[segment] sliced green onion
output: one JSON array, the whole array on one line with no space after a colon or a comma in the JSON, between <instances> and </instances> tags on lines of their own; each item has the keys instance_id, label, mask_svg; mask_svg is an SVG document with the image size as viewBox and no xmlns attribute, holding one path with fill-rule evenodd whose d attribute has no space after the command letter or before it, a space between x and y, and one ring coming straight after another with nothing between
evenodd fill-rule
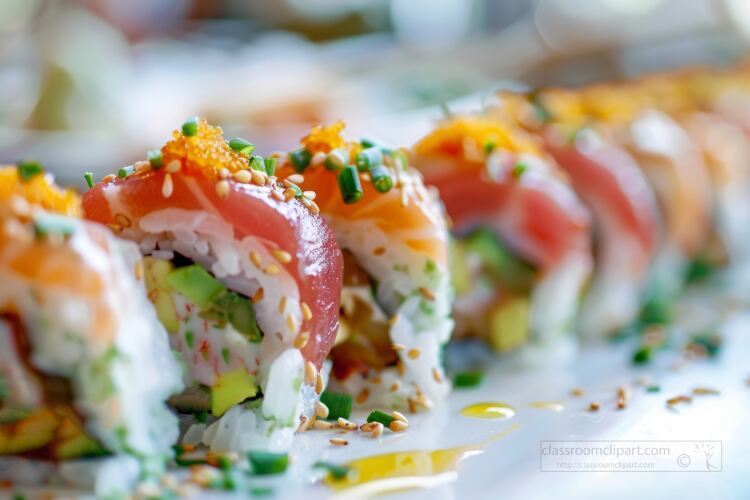
<instances>
[{"instance_id":1,"label":"sliced green onion","mask_svg":"<svg viewBox=\"0 0 750 500\"><path fill-rule=\"evenodd\" d=\"M295 191L295 198L299 198L302 197L303 192L301 188L297 185L295 183L289 182L289 186L287 186Z\"/></svg>"},{"instance_id":2,"label":"sliced green onion","mask_svg":"<svg viewBox=\"0 0 750 500\"><path fill-rule=\"evenodd\" d=\"M149 150L147 153L147 158L152 168L157 169L163 167L163 159L161 150L156 149L154 150Z\"/></svg>"},{"instance_id":3,"label":"sliced green onion","mask_svg":"<svg viewBox=\"0 0 750 500\"><path fill-rule=\"evenodd\" d=\"M652 351L651 347L647 346L642 346L636 350L633 356L632 360L634 364L645 364L651 361L652 355Z\"/></svg>"},{"instance_id":4,"label":"sliced green onion","mask_svg":"<svg viewBox=\"0 0 750 500\"><path fill-rule=\"evenodd\" d=\"M84 175L84 179L86 183L90 190L95 184L93 174L92 172L86 172Z\"/></svg>"},{"instance_id":5,"label":"sliced green onion","mask_svg":"<svg viewBox=\"0 0 750 500\"><path fill-rule=\"evenodd\" d=\"M656 385L651 385L646 388L647 392L652 393L660 392L661 390L660 386Z\"/></svg>"},{"instance_id":6,"label":"sliced green onion","mask_svg":"<svg viewBox=\"0 0 750 500\"><path fill-rule=\"evenodd\" d=\"M349 165L339 172L337 178L343 201L347 204L355 203L361 199L363 195L362 187L360 181L357 169L353 166Z\"/></svg>"},{"instance_id":7,"label":"sliced green onion","mask_svg":"<svg viewBox=\"0 0 750 500\"><path fill-rule=\"evenodd\" d=\"M375 188L378 192L385 193L389 191L393 186L393 179L390 174L387 168L383 166L375 166L370 172L372 182Z\"/></svg>"},{"instance_id":8,"label":"sliced green onion","mask_svg":"<svg viewBox=\"0 0 750 500\"><path fill-rule=\"evenodd\" d=\"M40 163L35 161L22 161L17 164L17 172L20 179L25 182L32 178L33 176L44 173L44 170Z\"/></svg>"},{"instance_id":9,"label":"sliced green onion","mask_svg":"<svg viewBox=\"0 0 750 500\"><path fill-rule=\"evenodd\" d=\"M336 420L341 417L342 418L348 419L351 413L352 405L352 396L342 393L337 393L325 390L320 397L320 401L328 407L329 411L327 420Z\"/></svg>"},{"instance_id":10,"label":"sliced green onion","mask_svg":"<svg viewBox=\"0 0 750 500\"><path fill-rule=\"evenodd\" d=\"M125 178L132 174L134 171L134 167L132 166L121 167L117 172L117 177L120 178Z\"/></svg>"},{"instance_id":11,"label":"sliced green onion","mask_svg":"<svg viewBox=\"0 0 750 500\"><path fill-rule=\"evenodd\" d=\"M313 464L312 468L318 468L325 469L330 477L335 480L342 480L348 477L352 470L350 467L335 464L328 462L322 461L318 461Z\"/></svg>"},{"instance_id":12,"label":"sliced green onion","mask_svg":"<svg viewBox=\"0 0 750 500\"><path fill-rule=\"evenodd\" d=\"M196 116L194 116L189 118L183 123L182 128L182 132L184 136L188 137L196 135L198 130L199 118Z\"/></svg>"},{"instance_id":13,"label":"sliced green onion","mask_svg":"<svg viewBox=\"0 0 750 500\"><path fill-rule=\"evenodd\" d=\"M486 140L485 140L483 145L483 149L486 155L488 155L492 153L492 152L496 147L496 141L493 139L488 139Z\"/></svg>"},{"instance_id":14,"label":"sliced green onion","mask_svg":"<svg viewBox=\"0 0 750 500\"><path fill-rule=\"evenodd\" d=\"M302 173L309 165L311 161L312 157L311 153L307 149L303 148L299 148L289 154L289 158L297 173Z\"/></svg>"},{"instance_id":15,"label":"sliced green onion","mask_svg":"<svg viewBox=\"0 0 750 500\"><path fill-rule=\"evenodd\" d=\"M52 234L60 235L66 237L70 236L74 233L75 229L74 221L71 218L55 214L40 212L36 217L34 221L34 233L37 238L42 238Z\"/></svg>"},{"instance_id":16,"label":"sliced green onion","mask_svg":"<svg viewBox=\"0 0 750 500\"><path fill-rule=\"evenodd\" d=\"M720 352L723 340L721 336L713 333L704 333L692 337L690 341L693 344L701 346L705 349L709 357L716 357Z\"/></svg>"},{"instance_id":17,"label":"sliced green onion","mask_svg":"<svg viewBox=\"0 0 750 500\"><path fill-rule=\"evenodd\" d=\"M179 466L183 467L187 467L195 465L202 465L207 463L207 462L204 456L195 455L186 457L182 454L175 456L175 463Z\"/></svg>"},{"instance_id":18,"label":"sliced green onion","mask_svg":"<svg viewBox=\"0 0 750 500\"><path fill-rule=\"evenodd\" d=\"M276 166L277 166L277 162L276 158L272 157L267 157L265 158L264 159L264 164L267 175L272 176L275 174Z\"/></svg>"},{"instance_id":19,"label":"sliced green onion","mask_svg":"<svg viewBox=\"0 0 750 500\"><path fill-rule=\"evenodd\" d=\"M512 172L513 176L519 179L528 168L528 166L521 162L519 162L513 167Z\"/></svg>"},{"instance_id":20,"label":"sliced green onion","mask_svg":"<svg viewBox=\"0 0 750 500\"><path fill-rule=\"evenodd\" d=\"M234 138L229 141L230 148L236 152L250 156L255 149L255 145L241 138Z\"/></svg>"},{"instance_id":21,"label":"sliced green onion","mask_svg":"<svg viewBox=\"0 0 750 500\"><path fill-rule=\"evenodd\" d=\"M217 464L219 469L223 471L227 471L232 469L233 463L231 459L226 455L219 455L217 459Z\"/></svg>"},{"instance_id":22,"label":"sliced green onion","mask_svg":"<svg viewBox=\"0 0 750 500\"><path fill-rule=\"evenodd\" d=\"M250 488L250 494L253 496L265 496L272 495L274 492L273 488L267 487L254 486Z\"/></svg>"},{"instance_id":23,"label":"sliced green onion","mask_svg":"<svg viewBox=\"0 0 750 500\"><path fill-rule=\"evenodd\" d=\"M475 387L482 383L483 377L483 372L478 370L473 371L460 372L455 375L453 381L455 387L460 388L466 388Z\"/></svg>"},{"instance_id":24,"label":"sliced green onion","mask_svg":"<svg viewBox=\"0 0 750 500\"><path fill-rule=\"evenodd\" d=\"M362 138L360 141L361 146L366 149L369 148L374 147L378 145L378 142L371 138Z\"/></svg>"},{"instance_id":25,"label":"sliced green onion","mask_svg":"<svg viewBox=\"0 0 750 500\"><path fill-rule=\"evenodd\" d=\"M360 171L367 171L378 165L382 165L383 160L381 148L372 147L363 150L355 156L355 164Z\"/></svg>"},{"instance_id":26,"label":"sliced green onion","mask_svg":"<svg viewBox=\"0 0 750 500\"><path fill-rule=\"evenodd\" d=\"M197 423L201 423L205 424L207 422L208 414L206 411L200 411L194 414Z\"/></svg>"},{"instance_id":27,"label":"sliced green onion","mask_svg":"<svg viewBox=\"0 0 750 500\"><path fill-rule=\"evenodd\" d=\"M280 454L261 451L250 451L247 455L253 474L258 475L266 475L279 474L285 472L288 466L288 454Z\"/></svg>"},{"instance_id":28,"label":"sliced green onion","mask_svg":"<svg viewBox=\"0 0 750 500\"><path fill-rule=\"evenodd\" d=\"M325 158L324 165L326 169L332 171L336 171L340 170L349 163L350 155L347 150L342 148L332 150Z\"/></svg>"},{"instance_id":29,"label":"sliced green onion","mask_svg":"<svg viewBox=\"0 0 750 500\"><path fill-rule=\"evenodd\" d=\"M265 173L266 171L265 165L263 157L259 156L252 156L249 161L250 166L253 170L260 171Z\"/></svg>"},{"instance_id":30,"label":"sliced green onion","mask_svg":"<svg viewBox=\"0 0 750 500\"><path fill-rule=\"evenodd\" d=\"M379 410L374 410L368 415L367 420L368 423L373 422L379 422L385 426L385 427L389 427L392 422L393 422L394 418L390 415L386 413Z\"/></svg>"}]
</instances>

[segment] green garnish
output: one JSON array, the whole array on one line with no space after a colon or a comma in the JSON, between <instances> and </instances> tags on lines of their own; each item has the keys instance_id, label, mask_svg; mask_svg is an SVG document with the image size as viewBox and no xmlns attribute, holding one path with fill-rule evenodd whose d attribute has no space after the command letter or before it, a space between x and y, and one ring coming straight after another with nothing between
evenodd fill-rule
<instances>
[{"instance_id":1,"label":"green garnish","mask_svg":"<svg viewBox=\"0 0 750 500\"><path fill-rule=\"evenodd\" d=\"M386 167L382 166L377 166L371 169L370 173L373 185L378 192L385 193L389 191L393 186L393 179Z\"/></svg>"},{"instance_id":2,"label":"green garnish","mask_svg":"<svg viewBox=\"0 0 750 500\"><path fill-rule=\"evenodd\" d=\"M409 164L407 155L401 150L393 150L390 155L396 167L402 170L407 170Z\"/></svg>"},{"instance_id":3,"label":"green garnish","mask_svg":"<svg viewBox=\"0 0 750 500\"><path fill-rule=\"evenodd\" d=\"M266 174L272 177L275 173L277 162L276 158L272 157L268 157L264 158L264 163Z\"/></svg>"},{"instance_id":4,"label":"green garnish","mask_svg":"<svg viewBox=\"0 0 750 500\"><path fill-rule=\"evenodd\" d=\"M528 168L528 166L521 162L517 162L519 163L516 163L512 170L512 173L515 178L519 179Z\"/></svg>"},{"instance_id":5,"label":"green garnish","mask_svg":"<svg viewBox=\"0 0 750 500\"><path fill-rule=\"evenodd\" d=\"M251 301L231 291L227 290L220 294L212 300L213 307L221 311L231 325L249 341L254 343L262 341L262 334L257 325Z\"/></svg>"},{"instance_id":6,"label":"green garnish","mask_svg":"<svg viewBox=\"0 0 750 500\"><path fill-rule=\"evenodd\" d=\"M656 385L651 385L646 388L647 392L652 393L660 392L661 389L660 386Z\"/></svg>"},{"instance_id":7,"label":"green garnish","mask_svg":"<svg viewBox=\"0 0 750 500\"><path fill-rule=\"evenodd\" d=\"M132 166L127 166L125 167L121 167L117 172L117 177L120 178L125 178L132 174L134 171L134 167Z\"/></svg>"},{"instance_id":8,"label":"green garnish","mask_svg":"<svg viewBox=\"0 0 750 500\"><path fill-rule=\"evenodd\" d=\"M722 336L712 333L704 333L692 337L690 342L695 345L702 346L706 351L709 357L714 357L719 354L722 344Z\"/></svg>"},{"instance_id":9,"label":"green garnish","mask_svg":"<svg viewBox=\"0 0 750 500\"><path fill-rule=\"evenodd\" d=\"M266 172L265 163L263 157L259 156L252 156L249 160L249 164L252 169L257 171Z\"/></svg>"},{"instance_id":10,"label":"green garnish","mask_svg":"<svg viewBox=\"0 0 750 500\"><path fill-rule=\"evenodd\" d=\"M386 413L379 410L374 410L368 415L367 420L368 423L374 422L378 422L382 424L386 427L389 427L392 422L393 422L394 418L390 415Z\"/></svg>"},{"instance_id":11,"label":"green garnish","mask_svg":"<svg viewBox=\"0 0 750 500\"><path fill-rule=\"evenodd\" d=\"M483 149L486 155L490 155L492 152L496 147L496 141L493 139L488 139L484 141L483 145Z\"/></svg>"},{"instance_id":12,"label":"green garnish","mask_svg":"<svg viewBox=\"0 0 750 500\"><path fill-rule=\"evenodd\" d=\"M360 141L361 146L365 149L369 148L374 147L378 144L377 143L374 139L368 138L362 138Z\"/></svg>"},{"instance_id":13,"label":"green garnish","mask_svg":"<svg viewBox=\"0 0 750 500\"><path fill-rule=\"evenodd\" d=\"M20 179L25 182L32 178L33 176L44 173L44 169L39 162L26 160L28 161L24 161L18 162L17 167L17 172Z\"/></svg>"},{"instance_id":14,"label":"green garnish","mask_svg":"<svg viewBox=\"0 0 750 500\"><path fill-rule=\"evenodd\" d=\"M343 168L338 174L337 178L339 186L344 203L349 204L355 203L361 199L363 195L362 187L360 181L357 169L353 166L350 165Z\"/></svg>"},{"instance_id":15,"label":"green garnish","mask_svg":"<svg viewBox=\"0 0 750 500\"><path fill-rule=\"evenodd\" d=\"M350 155L346 149L340 148L331 151L325 158L324 165L326 169L332 171L336 171L340 170L349 163Z\"/></svg>"},{"instance_id":16,"label":"green garnish","mask_svg":"<svg viewBox=\"0 0 750 500\"><path fill-rule=\"evenodd\" d=\"M652 354L653 352L651 346L642 346L637 349L633 355L632 360L634 364L645 364L650 362L652 358Z\"/></svg>"},{"instance_id":17,"label":"green garnish","mask_svg":"<svg viewBox=\"0 0 750 500\"><path fill-rule=\"evenodd\" d=\"M685 280L689 283L694 283L703 281L710 277L715 272L715 268L707 259L698 257L691 261L685 273Z\"/></svg>"},{"instance_id":18,"label":"green garnish","mask_svg":"<svg viewBox=\"0 0 750 500\"><path fill-rule=\"evenodd\" d=\"M639 317L639 323L644 326L659 324L668 324L671 320L671 312L669 300L662 294L652 292L642 307Z\"/></svg>"},{"instance_id":19,"label":"green garnish","mask_svg":"<svg viewBox=\"0 0 750 500\"><path fill-rule=\"evenodd\" d=\"M202 308L207 308L211 306L214 299L227 289L223 285L204 269L198 265L191 265L172 270L165 277L165 281L168 285L195 304Z\"/></svg>"},{"instance_id":20,"label":"green garnish","mask_svg":"<svg viewBox=\"0 0 750 500\"><path fill-rule=\"evenodd\" d=\"M84 175L84 179L89 189L93 188L94 184L95 184L93 174L92 172L86 172Z\"/></svg>"},{"instance_id":21,"label":"green garnish","mask_svg":"<svg viewBox=\"0 0 750 500\"><path fill-rule=\"evenodd\" d=\"M152 168L157 169L163 167L163 159L161 150L157 149L147 151L147 158Z\"/></svg>"},{"instance_id":22,"label":"green garnish","mask_svg":"<svg viewBox=\"0 0 750 500\"><path fill-rule=\"evenodd\" d=\"M351 468L344 466L322 461L317 461L311 466L314 468L318 468L325 469L330 477L335 480L342 480L348 477L352 470Z\"/></svg>"},{"instance_id":23,"label":"green garnish","mask_svg":"<svg viewBox=\"0 0 750 500\"><path fill-rule=\"evenodd\" d=\"M311 153L307 149L303 148L299 148L289 154L289 158L297 173L302 173L309 165L311 161L312 157Z\"/></svg>"},{"instance_id":24,"label":"green garnish","mask_svg":"<svg viewBox=\"0 0 750 500\"><path fill-rule=\"evenodd\" d=\"M217 464L219 469L223 471L227 471L232 469L233 463L231 459L226 455L219 455L217 459Z\"/></svg>"},{"instance_id":25,"label":"green garnish","mask_svg":"<svg viewBox=\"0 0 750 500\"><path fill-rule=\"evenodd\" d=\"M21 409L7 408L0 408L0 424L7 424L16 422L28 417L32 414L31 411Z\"/></svg>"},{"instance_id":26,"label":"green garnish","mask_svg":"<svg viewBox=\"0 0 750 500\"><path fill-rule=\"evenodd\" d=\"M188 137L196 135L198 130L199 118L196 116L194 116L189 118L183 123L182 128L182 132L184 136Z\"/></svg>"},{"instance_id":27,"label":"green garnish","mask_svg":"<svg viewBox=\"0 0 750 500\"><path fill-rule=\"evenodd\" d=\"M199 411L194 414L195 419L197 423L201 423L205 424L207 421L208 417L208 413L205 411Z\"/></svg>"},{"instance_id":28,"label":"green garnish","mask_svg":"<svg viewBox=\"0 0 750 500\"><path fill-rule=\"evenodd\" d=\"M255 145L241 138L234 138L229 141L230 148L236 152L250 156L255 149Z\"/></svg>"},{"instance_id":29,"label":"green garnish","mask_svg":"<svg viewBox=\"0 0 750 500\"><path fill-rule=\"evenodd\" d=\"M187 467L195 465L202 465L207 463L206 458L198 456L194 457L184 457L180 455L177 455L174 460L177 465L183 467Z\"/></svg>"},{"instance_id":30,"label":"green garnish","mask_svg":"<svg viewBox=\"0 0 750 500\"><path fill-rule=\"evenodd\" d=\"M352 407L352 396L344 393L337 393L326 390L320 395L320 401L328 407L329 411L327 420L336 420L341 417L342 418L348 419L351 413Z\"/></svg>"},{"instance_id":31,"label":"green garnish","mask_svg":"<svg viewBox=\"0 0 750 500\"><path fill-rule=\"evenodd\" d=\"M466 388L475 387L481 384L483 377L483 372L478 370L473 371L461 372L455 374L453 382L455 387L460 388Z\"/></svg>"},{"instance_id":32,"label":"green garnish","mask_svg":"<svg viewBox=\"0 0 750 500\"><path fill-rule=\"evenodd\" d=\"M288 454L280 454L261 451L249 451L247 456L251 466L252 473L256 475L268 475L279 474L285 472L288 466Z\"/></svg>"},{"instance_id":33,"label":"green garnish","mask_svg":"<svg viewBox=\"0 0 750 500\"><path fill-rule=\"evenodd\" d=\"M371 147L361 151L361 152L356 155L355 159L355 163L359 171L367 171L378 165L382 165L383 160L381 148Z\"/></svg>"},{"instance_id":34,"label":"green garnish","mask_svg":"<svg viewBox=\"0 0 750 500\"><path fill-rule=\"evenodd\" d=\"M37 238L43 238L53 234L68 237L74 233L75 229L75 225L74 220L68 217L51 213L40 212L36 216L34 222L34 233Z\"/></svg>"}]
</instances>

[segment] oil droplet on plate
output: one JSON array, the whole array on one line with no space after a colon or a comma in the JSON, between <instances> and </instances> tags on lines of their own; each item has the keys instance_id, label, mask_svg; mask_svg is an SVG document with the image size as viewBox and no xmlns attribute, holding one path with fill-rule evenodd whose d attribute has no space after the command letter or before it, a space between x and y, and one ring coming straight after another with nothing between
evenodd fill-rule
<instances>
[{"instance_id":1,"label":"oil droplet on plate","mask_svg":"<svg viewBox=\"0 0 750 500\"><path fill-rule=\"evenodd\" d=\"M560 412L564 410L564 404L559 401L539 401L537 402L533 402L529 404L529 407L536 409L547 410L555 412Z\"/></svg>"},{"instance_id":2,"label":"oil droplet on plate","mask_svg":"<svg viewBox=\"0 0 750 500\"><path fill-rule=\"evenodd\" d=\"M513 417L516 412L514 408L507 404L499 402L483 402L470 405L462 409L460 413L463 416L471 418L488 419L507 419Z\"/></svg>"}]
</instances>

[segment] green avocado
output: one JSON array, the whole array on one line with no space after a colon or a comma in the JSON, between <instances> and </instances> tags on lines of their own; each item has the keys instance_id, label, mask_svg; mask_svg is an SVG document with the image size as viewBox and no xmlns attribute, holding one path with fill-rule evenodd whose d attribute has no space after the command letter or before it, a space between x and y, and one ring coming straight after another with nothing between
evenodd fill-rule
<instances>
[{"instance_id":1,"label":"green avocado","mask_svg":"<svg viewBox=\"0 0 750 500\"><path fill-rule=\"evenodd\" d=\"M85 434L79 434L62 442L55 447L55 453L58 459L69 459L86 456L93 456L107 454L106 450L96 441Z\"/></svg>"},{"instance_id":2,"label":"green avocado","mask_svg":"<svg viewBox=\"0 0 750 500\"><path fill-rule=\"evenodd\" d=\"M173 289L201 308L207 308L211 306L213 299L226 290L223 284L220 282L199 265L190 265L172 270L165 276L164 281Z\"/></svg>"},{"instance_id":3,"label":"green avocado","mask_svg":"<svg viewBox=\"0 0 750 500\"><path fill-rule=\"evenodd\" d=\"M159 319L169 333L177 333L179 330L179 321L174 303L172 299L171 290L165 279L168 274L172 271L173 267L169 261L155 259L152 257L144 257L145 281L148 295L155 307Z\"/></svg>"},{"instance_id":4,"label":"green avocado","mask_svg":"<svg viewBox=\"0 0 750 500\"><path fill-rule=\"evenodd\" d=\"M517 348L526 343L529 335L528 328L529 312L530 306L528 297L513 297L506 300L490 312L490 342L493 348L497 352L506 352Z\"/></svg>"},{"instance_id":5,"label":"green avocado","mask_svg":"<svg viewBox=\"0 0 750 500\"><path fill-rule=\"evenodd\" d=\"M222 373L218 378L217 382L211 387L211 412L216 418L222 415L232 406L257 395L258 387L255 382L255 377L242 368L233 371Z\"/></svg>"},{"instance_id":6,"label":"green avocado","mask_svg":"<svg viewBox=\"0 0 750 500\"><path fill-rule=\"evenodd\" d=\"M491 230L484 228L477 228L464 239L463 244L465 251L475 253L479 255L490 274L507 288L517 292L526 292L530 291L536 278L536 269L530 264L521 260L510 251Z\"/></svg>"}]
</instances>

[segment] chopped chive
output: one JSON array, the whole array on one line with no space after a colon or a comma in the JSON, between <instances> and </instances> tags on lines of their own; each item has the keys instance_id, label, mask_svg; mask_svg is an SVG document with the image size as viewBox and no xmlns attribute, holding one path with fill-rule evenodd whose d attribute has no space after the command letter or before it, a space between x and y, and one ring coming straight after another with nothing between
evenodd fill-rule
<instances>
[{"instance_id":1,"label":"chopped chive","mask_svg":"<svg viewBox=\"0 0 750 500\"><path fill-rule=\"evenodd\" d=\"M39 213L34 220L34 233L37 238L42 238L52 234L60 235L66 237L71 236L75 230L75 226L73 220L67 217L50 213Z\"/></svg>"},{"instance_id":2,"label":"chopped chive","mask_svg":"<svg viewBox=\"0 0 750 500\"><path fill-rule=\"evenodd\" d=\"M365 149L377 146L378 142L371 138L362 138L360 141L361 146Z\"/></svg>"},{"instance_id":3,"label":"chopped chive","mask_svg":"<svg viewBox=\"0 0 750 500\"><path fill-rule=\"evenodd\" d=\"M651 385L646 388L647 392L652 393L660 392L661 389L660 386L656 385Z\"/></svg>"},{"instance_id":4,"label":"chopped chive","mask_svg":"<svg viewBox=\"0 0 750 500\"><path fill-rule=\"evenodd\" d=\"M367 420L368 423L373 422L379 422L385 426L385 427L389 427L392 422L393 422L394 418L390 415L386 413L379 410L374 410L368 415Z\"/></svg>"},{"instance_id":5,"label":"chopped chive","mask_svg":"<svg viewBox=\"0 0 750 500\"><path fill-rule=\"evenodd\" d=\"M404 152L400 150L395 150L391 153L391 157L398 168L405 171L408 167L409 163L408 158Z\"/></svg>"},{"instance_id":6,"label":"chopped chive","mask_svg":"<svg viewBox=\"0 0 750 500\"><path fill-rule=\"evenodd\" d=\"M518 162L512 169L512 173L515 178L520 178L523 174L528 168L528 166L522 162Z\"/></svg>"},{"instance_id":7,"label":"chopped chive","mask_svg":"<svg viewBox=\"0 0 750 500\"><path fill-rule=\"evenodd\" d=\"M350 467L335 464L328 462L322 461L318 461L313 464L312 468L318 468L325 469L330 477L335 480L342 480L347 478L351 471Z\"/></svg>"},{"instance_id":8,"label":"chopped chive","mask_svg":"<svg viewBox=\"0 0 750 500\"><path fill-rule=\"evenodd\" d=\"M347 150L342 148L332 150L325 158L324 165L326 169L332 171L336 171L340 170L349 163L350 154Z\"/></svg>"},{"instance_id":9,"label":"chopped chive","mask_svg":"<svg viewBox=\"0 0 750 500\"><path fill-rule=\"evenodd\" d=\"M250 156L255 149L255 145L241 138L234 138L229 141L230 148L236 152Z\"/></svg>"},{"instance_id":10,"label":"chopped chive","mask_svg":"<svg viewBox=\"0 0 750 500\"><path fill-rule=\"evenodd\" d=\"M361 199L363 195L362 187L360 181L357 169L353 166L349 165L339 172L337 178L343 201L347 204L355 203Z\"/></svg>"},{"instance_id":11,"label":"chopped chive","mask_svg":"<svg viewBox=\"0 0 750 500\"><path fill-rule=\"evenodd\" d=\"M250 451L247 455L253 474L258 475L266 475L279 474L285 472L288 466L288 455L261 451Z\"/></svg>"},{"instance_id":12,"label":"chopped chive","mask_svg":"<svg viewBox=\"0 0 750 500\"><path fill-rule=\"evenodd\" d=\"M117 172L117 177L120 178L125 178L130 175L134 172L134 167L132 166L121 167Z\"/></svg>"},{"instance_id":13,"label":"chopped chive","mask_svg":"<svg viewBox=\"0 0 750 500\"><path fill-rule=\"evenodd\" d=\"M293 183L289 182L289 188L293 189L295 192L295 198L298 198L302 197L303 192L301 188L297 185Z\"/></svg>"},{"instance_id":14,"label":"chopped chive","mask_svg":"<svg viewBox=\"0 0 750 500\"><path fill-rule=\"evenodd\" d=\"M645 364L651 361L652 355L652 351L651 347L647 346L641 346L633 355L632 360L634 364Z\"/></svg>"},{"instance_id":15,"label":"chopped chive","mask_svg":"<svg viewBox=\"0 0 750 500\"><path fill-rule=\"evenodd\" d=\"M147 153L147 158L152 168L157 169L163 167L163 159L161 150L156 149L154 150L149 150Z\"/></svg>"},{"instance_id":16,"label":"chopped chive","mask_svg":"<svg viewBox=\"0 0 750 500\"><path fill-rule=\"evenodd\" d=\"M485 140L483 145L483 149L486 155L488 155L492 153L492 152L496 147L496 141L493 139L488 139L486 140Z\"/></svg>"},{"instance_id":17,"label":"chopped chive","mask_svg":"<svg viewBox=\"0 0 750 500\"><path fill-rule=\"evenodd\" d=\"M389 191L393 186L393 179L390 174L387 168L383 166L375 166L370 172L372 182L375 188L378 192L385 193Z\"/></svg>"},{"instance_id":18,"label":"chopped chive","mask_svg":"<svg viewBox=\"0 0 750 500\"><path fill-rule=\"evenodd\" d=\"M92 172L86 172L84 175L84 179L89 189L93 188L94 184L95 184Z\"/></svg>"},{"instance_id":19,"label":"chopped chive","mask_svg":"<svg viewBox=\"0 0 750 500\"><path fill-rule=\"evenodd\" d=\"M311 161L312 157L311 153L307 149L303 148L299 148L289 154L289 158L297 173L302 173L309 165Z\"/></svg>"},{"instance_id":20,"label":"chopped chive","mask_svg":"<svg viewBox=\"0 0 750 500\"><path fill-rule=\"evenodd\" d=\"M483 372L478 370L473 371L461 372L455 374L453 382L455 387L460 388L466 388L475 387L482 383L483 377Z\"/></svg>"},{"instance_id":21,"label":"chopped chive","mask_svg":"<svg viewBox=\"0 0 750 500\"><path fill-rule=\"evenodd\" d=\"M188 137L196 135L198 130L199 118L196 116L194 116L189 118L183 123L182 128L182 132L184 136Z\"/></svg>"},{"instance_id":22,"label":"chopped chive","mask_svg":"<svg viewBox=\"0 0 750 500\"><path fill-rule=\"evenodd\" d=\"M367 171L377 166L383 163L382 152L379 148L372 147L363 150L355 156L355 164L360 171Z\"/></svg>"},{"instance_id":23,"label":"chopped chive","mask_svg":"<svg viewBox=\"0 0 750 500\"><path fill-rule=\"evenodd\" d=\"M320 395L320 401L328 407L329 411L327 420L337 420L339 417L348 419L351 413L352 405L352 396L347 394L331 392L326 390Z\"/></svg>"},{"instance_id":24,"label":"chopped chive","mask_svg":"<svg viewBox=\"0 0 750 500\"><path fill-rule=\"evenodd\" d=\"M232 469L233 463L231 459L226 455L219 455L217 459L217 464L219 469L223 471L227 471Z\"/></svg>"},{"instance_id":25,"label":"chopped chive","mask_svg":"<svg viewBox=\"0 0 750 500\"><path fill-rule=\"evenodd\" d=\"M194 414L197 423L206 423L207 421L207 417L208 415L206 411L200 411Z\"/></svg>"},{"instance_id":26,"label":"chopped chive","mask_svg":"<svg viewBox=\"0 0 750 500\"><path fill-rule=\"evenodd\" d=\"M22 161L17 163L17 172L20 179L25 182L32 178L33 176L44 173L44 170L40 163L35 161Z\"/></svg>"},{"instance_id":27,"label":"chopped chive","mask_svg":"<svg viewBox=\"0 0 750 500\"><path fill-rule=\"evenodd\" d=\"M277 162L276 158L272 157L268 157L264 158L264 163L266 174L272 177L275 173Z\"/></svg>"},{"instance_id":28,"label":"chopped chive","mask_svg":"<svg viewBox=\"0 0 750 500\"><path fill-rule=\"evenodd\" d=\"M264 487L254 486L250 488L250 494L253 496L266 496L271 495L275 492L274 491L273 489L269 487Z\"/></svg>"},{"instance_id":29,"label":"chopped chive","mask_svg":"<svg viewBox=\"0 0 750 500\"><path fill-rule=\"evenodd\" d=\"M265 173L266 171L265 165L263 157L259 156L252 156L249 161L249 165L253 170L260 171Z\"/></svg>"}]
</instances>

